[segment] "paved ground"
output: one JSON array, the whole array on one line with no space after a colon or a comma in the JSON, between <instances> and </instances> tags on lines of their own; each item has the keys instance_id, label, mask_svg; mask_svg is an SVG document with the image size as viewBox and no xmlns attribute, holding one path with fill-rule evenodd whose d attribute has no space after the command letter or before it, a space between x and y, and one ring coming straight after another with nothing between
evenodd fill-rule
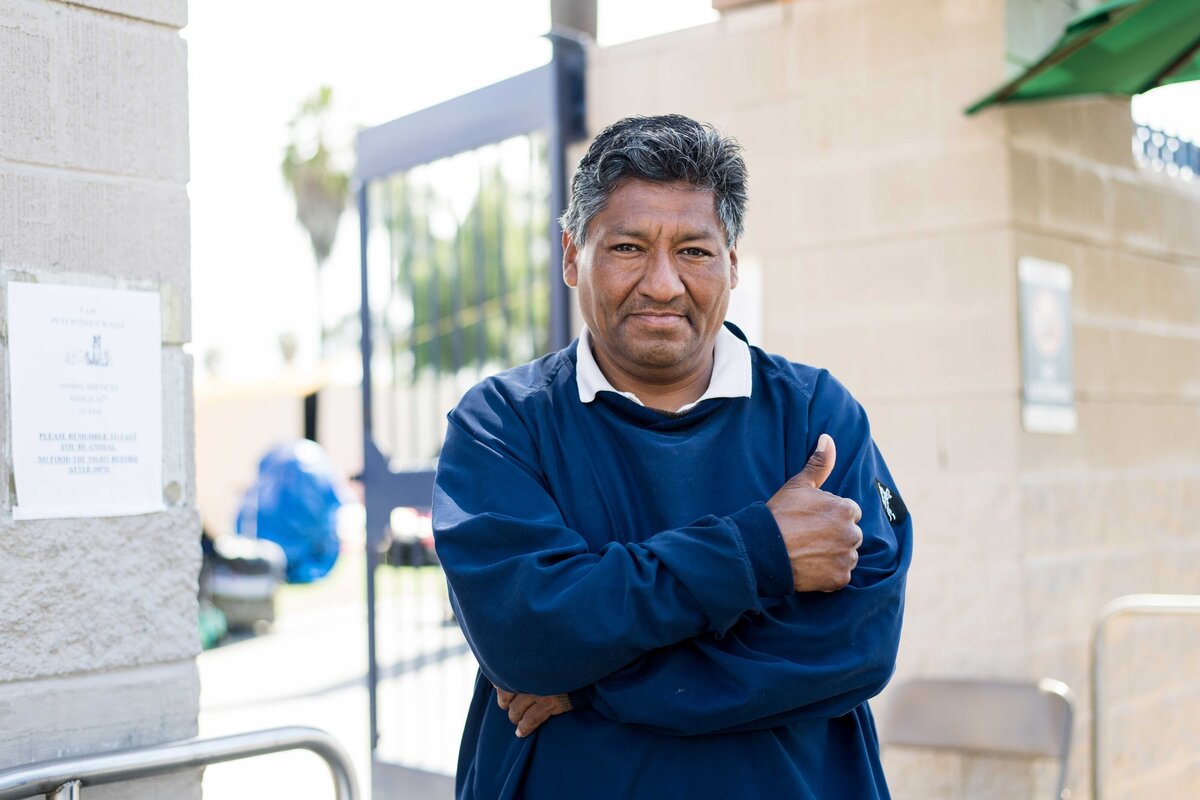
<instances>
[{"instance_id":1,"label":"paved ground","mask_svg":"<svg viewBox=\"0 0 1200 800\"><path fill-rule=\"evenodd\" d=\"M322 728L340 739L353 758L364 798L371 798L366 667L366 622L361 557L346 556L326 582L308 587L287 587L277 602L278 618L270 633L221 646L200 656L201 696L200 735L208 736L287 725L307 725ZM380 754L381 759L434 772L452 773L463 718L475 674L475 664L456 625L447 621L444 584L438 571L384 568L379 572ZM210 767L204 779L205 800L257 800L262 797L323 800L333 796L327 769L317 756L299 751Z\"/></svg>"}]
</instances>

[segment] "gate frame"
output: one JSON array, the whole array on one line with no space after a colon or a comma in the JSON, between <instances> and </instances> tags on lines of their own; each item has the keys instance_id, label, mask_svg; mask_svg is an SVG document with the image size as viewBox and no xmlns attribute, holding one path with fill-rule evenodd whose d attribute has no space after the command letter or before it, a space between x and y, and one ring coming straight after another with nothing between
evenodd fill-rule
<instances>
[{"instance_id":1,"label":"gate frame","mask_svg":"<svg viewBox=\"0 0 1200 800\"><path fill-rule=\"evenodd\" d=\"M552 60L543 66L358 133L354 185L359 221L360 246L363 455L362 479L366 517L366 562L369 717L373 780L383 763L376 760L379 740L377 697L378 681L375 573L381 562L380 546L393 507L427 508L431 506L434 470L394 471L374 440L371 368L372 346L371 316L368 293L369 182L427 163L524 134L547 131L550 178L549 254L550 284L549 351L564 348L572 339L569 290L561 278L562 246L558 219L567 204L566 147L586 136L585 95L585 35L558 26L545 35L552 43Z\"/></svg>"}]
</instances>

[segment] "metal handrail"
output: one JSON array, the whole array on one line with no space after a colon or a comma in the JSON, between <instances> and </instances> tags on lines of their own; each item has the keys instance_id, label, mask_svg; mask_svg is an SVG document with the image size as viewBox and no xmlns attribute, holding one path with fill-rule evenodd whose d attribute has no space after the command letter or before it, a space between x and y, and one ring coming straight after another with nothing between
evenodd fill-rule
<instances>
[{"instance_id":1,"label":"metal handrail","mask_svg":"<svg viewBox=\"0 0 1200 800\"><path fill-rule=\"evenodd\" d=\"M358 800L360 795L353 767L347 754L338 741L325 731L309 727L296 726L261 730L205 739L197 738L103 753L44 761L0 771L0 800L16 800L36 795L52 795L76 779L82 787L133 780L186 769L296 749L306 749L321 757L330 768L337 800ZM79 797L78 785L73 793L65 796Z\"/></svg>"},{"instance_id":2,"label":"metal handrail","mask_svg":"<svg viewBox=\"0 0 1200 800\"><path fill-rule=\"evenodd\" d=\"M1098 615L1094 626L1090 652L1091 704L1092 717L1091 736L1092 755L1091 766L1093 800L1102 800L1101 781L1102 776L1100 750L1102 716L1100 712L1100 703L1102 695L1102 662L1100 658L1101 647L1108 623L1117 616L1128 614L1154 615L1163 614L1200 614L1200 595L1135 594L1119 597L1104 605Z\"/></svg>"}]
</instances>

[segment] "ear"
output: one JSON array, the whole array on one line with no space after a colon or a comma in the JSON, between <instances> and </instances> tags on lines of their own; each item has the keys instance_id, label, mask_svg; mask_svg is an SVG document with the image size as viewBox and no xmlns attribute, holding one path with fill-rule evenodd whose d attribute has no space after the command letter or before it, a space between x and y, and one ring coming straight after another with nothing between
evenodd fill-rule
<instances>
[{"instance_id":1,"label":"ear","mask_svg":"<svg viewBox=\"0 0 1200 800\"><path fill-rule=\"evenodd\" d=\"M578 267L577 262L578 254L578 250L569 233L565 231L562 234L563 262L562 266L564 283L569 287L576 288L578 281Z\"/></svg>"},{"instance_id":2,"label":"ear","mask_svg":"<svg viewBox=\"0 0 1200 800\"><path fill-rule=\"evenodd\" d=\"M735 246L729 250L730 270L730 289L736 288L738 281L738 258Z\"/></svg>"}]
</instances>

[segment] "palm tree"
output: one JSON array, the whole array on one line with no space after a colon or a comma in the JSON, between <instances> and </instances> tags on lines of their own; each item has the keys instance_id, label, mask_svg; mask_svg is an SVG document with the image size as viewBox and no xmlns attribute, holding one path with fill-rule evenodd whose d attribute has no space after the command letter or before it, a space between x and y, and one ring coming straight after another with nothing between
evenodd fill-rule
<instances>
[{"instance_id":1,"label":"palm tree","mask_svg":"<svg viewBox=\"0 0 1200 800\"><path fill-rule=\"evenodd\" d=\"M318 279L317 304L323 355L326 332L322 321L319 282L320 271L333 248L341 215L347 205L349 194L349 173L336 167L328 138L328 128L332 103L332 89L324 85L303 102L289 124L290 137L281 166L282 174L294 197L297 221L308 233L316 262Z\"/></svg>"}]
</instances>

